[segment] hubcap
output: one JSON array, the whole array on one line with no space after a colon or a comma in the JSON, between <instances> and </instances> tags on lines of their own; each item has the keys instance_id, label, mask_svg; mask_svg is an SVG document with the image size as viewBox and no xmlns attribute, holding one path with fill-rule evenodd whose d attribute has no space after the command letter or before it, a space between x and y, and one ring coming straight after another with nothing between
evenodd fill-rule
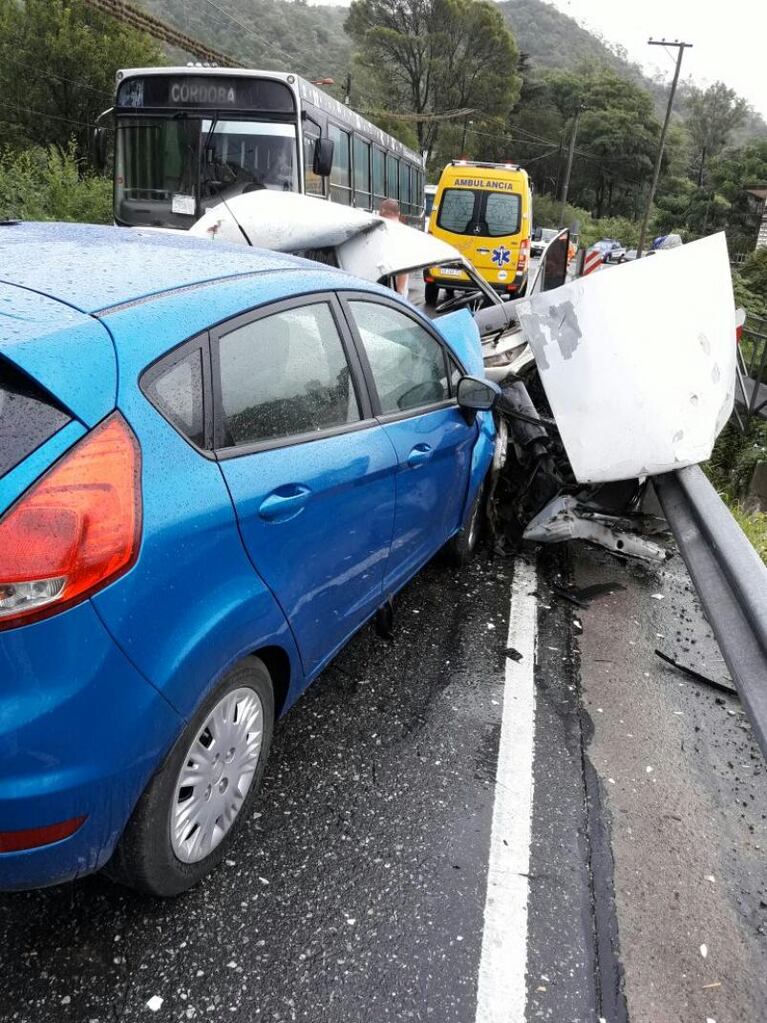
<instances>
[{"instance_id":1,"label":"hubcap","mask_svg":"<svg viewBox=\"0 0 767 1023\"><path fill-rule=\"evenodd\" d=\"M240 688L225 695L212 709L199 730L186 755L176 783L170 825L171 845L176 858L187 863L200 862L218 846L234 823L252 783L258 763L263 739L263 706L255 690Z\"/></svg>"}]
</instances>

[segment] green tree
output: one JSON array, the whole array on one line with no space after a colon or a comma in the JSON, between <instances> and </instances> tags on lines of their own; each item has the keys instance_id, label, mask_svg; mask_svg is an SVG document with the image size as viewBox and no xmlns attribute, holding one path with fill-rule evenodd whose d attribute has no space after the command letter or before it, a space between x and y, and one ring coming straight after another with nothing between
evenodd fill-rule
<instances>
[{"instance_id":1,"label":"green tree","mask_svg":"<svg viewBox=\"0 0 767 1023\"><path fill-rule=\"evenodd\" d=\"M716 82L704 91L693 87L687 101L687 127L692 140L692 158L698 186L701 187L704 183L707 162L722 152L735 129L745 120L748 108L746 102L722 82Z\"/></svg>"},{"instance_id":2,"label":"green tree","mask_svg":"<svg viewBox=\"0 0 767 1023\"><path fill-rule=\"evenodd\" d=\"M575 71L547 71L526 81L523 91L529 103L520 102L510 117L510 131L517 137L520 162L526 166L538 165L533 173L540 190L558 192L560 185L560 174L576 111L582 109L569 194L576 205L592 209L597 217L616 214L635 216L642 182L651 175L660 127L655 116L652 99L646 91L607 66L586 64Z\"/></svg>"},{"instance_id":3,"label":"green tree","mask_svg":"<svg viewBox=\"0 0 767 1023\"><path fill-rule=\"evenodd\" d=\"M443 114L458 110L476 110L483 119L506 114L516 100L519 89L516 45L496 5L482 0L353 0L345 27L358 46L357 60L371 86L371 106L385 107L390 112L417 115L411 122L415 129L420 149L431 155L444 123Z\"/></svg>"},{"instance_id":4,"label":"green tree","mask_svg":"<svg viewBox=\"0 0 767 1023\"><path fill-rule=\"evenodd\" d=\"M71 138L75 139L79 156L87 153L90 128L96 116L113 102L116 70L121 67L156 65L166 63L159 45L146 36L96 11L81 0L0 0L0 87L4 142L18 148L31 144L47 146L52 144L66 150Z\"/></svg>"}]
</instances>

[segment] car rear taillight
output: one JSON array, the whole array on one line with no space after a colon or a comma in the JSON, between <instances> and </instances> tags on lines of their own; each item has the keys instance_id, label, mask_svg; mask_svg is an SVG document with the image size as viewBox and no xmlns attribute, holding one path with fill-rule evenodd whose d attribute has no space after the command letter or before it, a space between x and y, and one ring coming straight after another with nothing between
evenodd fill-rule
<instances>
[{"instance_id":1,"label":"car rear taillight","mask_svg":"<svg viewBox=\"0 0 767 1023\"><path fill-rule=\"evenodd\" d=\"M140 451L132 431L120 414L116 412L81 440L0 518L0 630L51 615L81 600L128 570L137 558L141 532Z\"/></svg>"},{"instance_id":2,"label":"car rear taillight","mask_svg":"<svg viewBox=\"0 0 767 1023\"><path fill-rule=\"evenodd\" d=\"M521 242L520 251L517 264L517 270L523 270L525 269L530 252L530 241L526 239Z\"/></svg>"}]
</instances>

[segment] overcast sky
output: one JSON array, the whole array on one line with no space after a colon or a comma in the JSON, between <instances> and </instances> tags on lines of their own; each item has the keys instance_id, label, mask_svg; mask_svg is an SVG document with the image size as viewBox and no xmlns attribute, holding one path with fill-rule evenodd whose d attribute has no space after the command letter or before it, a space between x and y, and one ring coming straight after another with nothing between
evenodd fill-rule
<instances>
[{"instance_id":1,"label":"overcast sky","mask_svg":"<svg viewBox=\"0 0 767 1023\"><path fill-rule=\"evenodd\" d=\"M631 57L652 73L658 67L670 79L676 52L647 46L648 37L693 42L693 49L685 51L682 68L682 77L691 76L698 85L706 85L720 79L747 99L767 119L767 0L729 0L721 6L709 0L642 0L638 4L627 0L546 0L588 28L600 32L607 40L623 45Z\"/></svg>"}]
</instances>

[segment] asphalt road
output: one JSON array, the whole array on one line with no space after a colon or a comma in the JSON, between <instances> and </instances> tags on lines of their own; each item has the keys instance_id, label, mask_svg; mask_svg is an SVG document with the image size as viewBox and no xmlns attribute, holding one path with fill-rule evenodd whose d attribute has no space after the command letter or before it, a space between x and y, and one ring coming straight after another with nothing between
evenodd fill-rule
<instances>
[{"instance_id":1,"label":"asphalt road","mask_svg":"<svg viewBox=\"0 0 767 1023\"><path fill-rule=\"evenodd\" d=\"M657 662L655 645L720 678L724 671L677 558L660 573L625 564L596 551L528 551L523 561L492 559L486 550L461 573L434 561L397 601L393 643L365 628L279 725L259 803L222 868L193 892L173 902L138 897L97 876L55 889L0 897L0 1021L212 1020L335 1023L430 1020L440 1023L518 1023L528 1021L636 1023L761 1023L767 1003L765 863L767 800L764 769L736 700L708 691ZM586 589L568 601L560 592Z\"/></svg>"}]
</instances>

